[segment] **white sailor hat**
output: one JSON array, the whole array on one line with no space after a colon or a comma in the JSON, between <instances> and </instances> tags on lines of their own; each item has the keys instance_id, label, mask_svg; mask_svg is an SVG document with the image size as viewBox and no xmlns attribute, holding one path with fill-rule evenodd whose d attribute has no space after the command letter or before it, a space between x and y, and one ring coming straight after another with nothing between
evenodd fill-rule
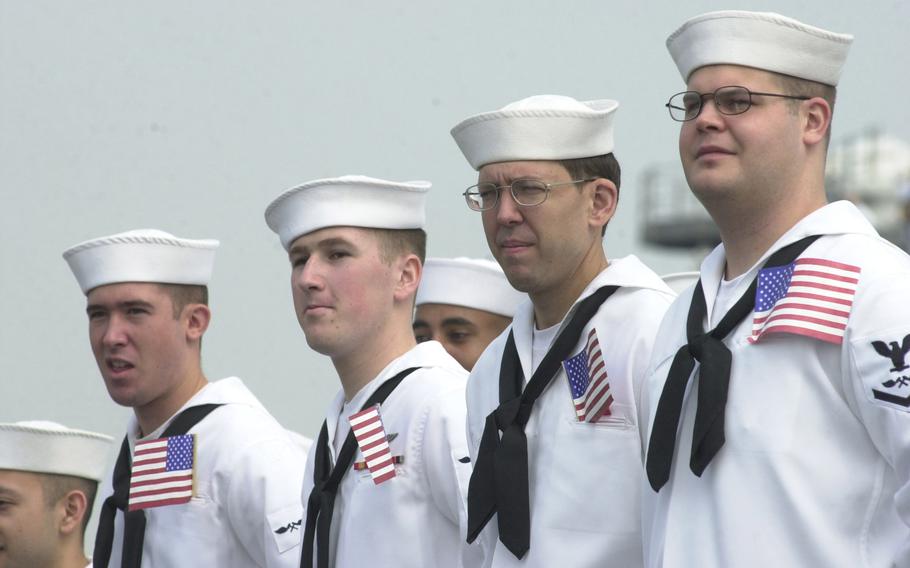
<instances>
[{"instance_id":1,"label":"white sailor hat","mask_svg":"<svg viewBox=\"0 0 910 568\"><path fill-rule=\"evenodd\" d=\"M482 113L462 121L451 130L451 134L467 160L475 170L480 170L486 164L510 161L545 160L560 160L592 157L612 153L614 148L613 117L619 102L606 99L581 102L570 97L557 95L537 95L511 103L497 111Z\"/></svg>"},{"instance_id":2,"label":"white sailor hat","mask_svg":"<svg viewBox=\"0 0 910 568\"><path fill-rule=\"evenodd\" d=\"M215 251L220 243L214 239L195 240L179 238L162 231L151 229L135 230L90 240L67 249L63 254L84 293L102 285L126 282L148 282L172 284L207 285L212 277Z\"/></svg>"},{"instance_id":3,"label":"white sailor hat","mask_svg":"<svg viewBox=\"0 0 910 568\"><path fill-rule=\"evenodd\" d=\"M71 476L99 481L103 478L109 460L112 441L110 436L87 431L71 429L57 423L45 421L30 421L13 423L0 423L0 470L10 470Z\"/></svg>"},{"instance_id":4,"label":"white sailor hat","mask_svg":"<svg viewBox=\"0 0 910 568\"><path fill-rule=\"evenodd\" d=\"M517 307L527 296L514 289L509 283L501 267L493 261L460 257L455 259L433 258L427 259L416 296L415 304L419 306L423 304L444 304L460 306L489 312L508 317L513 318Z\"/></svg>"},{"instance_id":5,"label":"white sailor hat","mask_svg":"<svg viewBox=\"0 0 910 568\"><path fill-rule=\"evenodd\" d=\"M303 235L326 227L341 226L388 229L423 229L425 225L425 209L426 195L431 186L430 182L424 181L394 182L358 175L349 175L336 178L321 179L310 181L283 193L268 206L265 212L265 220L271 230L278 234L284 248L288 249L295 239Z\"/></svg>"},{"instance_id":6,"label":"white sailor hat","mask_svg":"<svg viewBox=\"0 0 910 568\"><path fill-rule=\"evenodd\" d=\"M687 21L667 38L666 44L684 81L688 81L690 74L702 66L718 64L729 64L746 66L818 82L832 86L837 85L853 36L824 30L775 13L740 11L717 11L700 15Z\"/></svg>"}]
</instances>

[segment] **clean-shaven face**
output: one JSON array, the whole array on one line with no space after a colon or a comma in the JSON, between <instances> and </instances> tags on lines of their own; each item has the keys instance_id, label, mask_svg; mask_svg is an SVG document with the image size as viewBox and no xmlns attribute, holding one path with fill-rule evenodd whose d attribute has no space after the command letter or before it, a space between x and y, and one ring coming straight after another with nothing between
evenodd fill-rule
<instances>
[{"instance_id":1,"label":"clean-shaven face","mask_svg":"<svg viewBox=\"0 0 910 568\"><path fill-rule=\"evenodd\" d=\"M395 283L394 269L381 258L379 240L375 232L357 227L329 227L306 234L294 240L289 249L289 259L292 265L291 286L296 314L309 346L318 352L331 357L341 357L351 354L372 340L376 340L392 312Z\"/></svg>"},{"instance_id":2,"label":"clean-shaven face","mask_svg":"<svg viewBox=\"0 0 910 568\"><path fill-rule=\"evenodd\" d=\"M413 327L415 337L418 343L433 340L439 341L449 354L459 362L465 369L470 371L484 350L510 323L511 319L491 312L447 304L426 303L417 307Z\"/></svg>"},{"instance_id":3,"label":"clean-shaven face","mask_svg":"<svg viewBox=\"0 0 910 568\"><path fill-rule=\"evenodd\" d=\"M155 283L117 283L98 287L88 292L86 309L89 321L89 333L92 350L110 396L118 404L135 408L141 408L171 397L179 388L183 379L181 363L185 358L188 346L184 318L174 318L172 299L165 289Z\"/></svg>"},{"instance_id":4,"label":"clean-shaven face","mask_svg":"<svg viewBox=\"0 0 910 568\"><path fill-rule=\"evenodd\" d=\"M587 221L592 207L584 189L585 184L568 184L553 188L542 204L531 207L517 205L507 188L502 190L498 204L492 209L481 212L483 226L489 248L515 289L533 294L552 291L576 272L592 246L592 234ZM484 165L479 172L479 183L490 182L502 187L517 179L534 179L549 183L561 183L573 180L568 171L559 163L551 161L517 161Z\"/></svg>"},{"instance_id":5,"label":"clean-shaven face","mask_svg":"<svg viewBox=\"0 0 910 568\"><path fill-rule=\"evenodd\" d=\"M53 517L54 507L48 507L45 501L43 486L37 474L7 470L0 470L0 568L53 568L52 563L56 555L59 536Z\"/></svg>"},{"instance_id":6,"label":"clean-shaven face","mask_svg":"<svg viewBox=\"0 0 910 568\"><path fill-rule=\"evenodd\" d=\"M799 120L786 99L753 95L751 108L744 113L736 115L721 115L710 97L705 97L701 114L695 119L682 123L679 138L680 159L689 185L694 193L707 205L722 203L760 206L762 201L774 198L774 192L783 185L783 181L794 174L794 167L800 152ZM774 74L753 68L731 65L716 65L698 68L689 78L686 89L708 94L724 86L743 86L751 91L784 94L779 80Z\"/></svg>"}]
</instances>

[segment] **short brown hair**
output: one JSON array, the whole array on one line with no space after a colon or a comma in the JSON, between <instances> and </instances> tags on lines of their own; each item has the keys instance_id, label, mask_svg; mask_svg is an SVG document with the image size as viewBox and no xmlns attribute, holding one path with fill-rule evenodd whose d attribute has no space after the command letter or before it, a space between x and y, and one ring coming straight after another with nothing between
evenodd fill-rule
<instances>
[{"instance_id":1,"label":"short brown hair","mask_svg":"<svg viewBox=\"0 0 910 568\"><path fill-rule=\"evenodd\" d=\"M604 178L612 182L617 187L617 201L618 199L621 177L621 169L619 164L613 153L590 157L573 159L560 160L556 161L567 170L572 179ZM602 229L602 237L606 232L606 223Z\"/></svg>"},{"instance_id":2,"label":"short brown hair","mask_svg":"<svg viewBox=\"0 0 910 568\"><path fill-rule=\"evenodd\" d=\"M423 229L371 229L378 236L380 257L385 264L391 264L394 259L401 255L414 254L419 257L421 264L425 263L427 235Z\"/></svg>"},{"instance_id":3,"label":"short brown hair","mask_svg":"<svg viewBox=\"0 0 910 568\"><path fill-rule=\"evenodd\" d=\"M784 94L795 96L812 98L817 97L823 98L829 105L831 109L832 116L836 100L836 87L810 80L795 77L788 75L776 73L780 87L782 88ZM791 98L788 102L792 113L796 113L799 106L802 101ZM831 130L830 125L826 134L826 144L830 140Z\"/></svg>"},{"instance_id":4,"label":"short brown hair","mask_svg":"<svg viewBox=\"0 0 910 568\"><path fill-rule=\"evenodd\" d=\"M98 485L96 481L78 477L62 475L39 473L38 477L42 486L46 508L52 508L68 493L75 490L83 493L86 498L86 510L82 522L82 530L84 534L91 515L97 492Z\"/></svg>"},{"instance_id":5,"label":"short brown hair","mask_svg":"<svg viewBox=\"0 0 910 568\"><path fill-rule=\"evenodd\" d=\"M163 290L168 293L172 301L173 313L173 317L177 320L185 307L190 304L199 304L208 305L208 290L206 285L199 285L166 284L160 284Z\"/></svg>"}]
</instances>

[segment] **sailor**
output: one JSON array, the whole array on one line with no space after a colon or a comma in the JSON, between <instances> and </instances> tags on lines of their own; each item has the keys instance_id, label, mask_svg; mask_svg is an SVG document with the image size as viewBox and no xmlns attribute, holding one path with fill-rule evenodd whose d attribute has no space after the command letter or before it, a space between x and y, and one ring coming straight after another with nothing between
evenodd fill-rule
<instances>
[{"instance_id":1,"label":"sailor","mask_svg":"<svg viewBox=\"0 0 910 568\"><path fill-rule=\"evenodd\" d=\"M0 566L7 568L81 568L92 567L83 550L84 534L91 513L99 482L102 478L111 453L112 438L102 434L69 428L56 423L44 421L29 421L0 424Z\"/></svg>"},{"instance_id":2,"label":"sailor","mask_svg":"<svg viewBox=\"0 0 910 568\"><path fill-rule=\"evenodd\" d=\"M358 175L310 181L283 193L264 212L268 226L277 233L290 261L293 307L309 347L331 358L342 388L328 406L326 419L309 455L303 489L307 511L301 567L360 568L367 565L423 568L459 566L461 532L466 524L465 497L470 468L464 432L466 371L434 340L417 345L411 327L414 300L421 277L426 246L425 203L429 182L398 183Z\"/></svg>"},{"instance_id":3,"label":"sailor","mask_svg":"<svg viewBox=\"0 0 910 568\"><path fill-rule=\"evenodd\" d=\"M413 329L418 343L436 339L469 372L487 345L509 325L517 307L526 296L512 288L499 265L488 259L454 258L428 258L425 264L424 272L416 297L416 307Z\"/></svg>"},{"instance_id":4,"label":"sailor","mask_svg":"<svg viewBox=\"0 0 910 568\"><path fill-rule=\"evenodd\" d=\"M667 102L671 118L680 122L679 153L688 184L718 225L723 242L701 264L700 281L679 296L660 327L643 398L648 483L644 513L647 566L668 568L910 566L910 373L906 362L910 344L910 258L881 238L851 202L827 203L824 184L825 162L837 86L852 38L772 13L725 11L695 16L670 35L666 43L687 87Z\"/></svg>"},{"instance_id":5,"label":"sailor","mask_svg":"<svg viewBox=\"0 0 910 568\"><path fill-rule=\"evenodd\" d=\"M612 566L630 568L641 565L640 507L641 457L637 408L639 388L650 354L653 335L674 295L658 276L633 256L608 259L601 239L617 207L621 170L614 155L613 118L618 104L610 99L582 102L566 96L542 95L520 100L499 110L474 116L457 125L451 132L470 165L479 172L478 181L464 193L469 208L480 213L488 246L513 286L530 297L517 309L512 325L489 346L472 371L467 390L469 443L474 464L468 499L469 514L468 541L482 549L483 566Z\"/></svg>"},{"instance_id":6,"label":"sailor","mask_svg":"<svg viewBox=\"0 0 910 568\"><path fill-rule=\"evenodd\" d=\"M201 368L201 342L211 317L208 288L218 241L179 238L159 230L137 230L90 240L68 249L64 255L86 297L90 344L109 394L115 403L133 410L102 509L95 544L95 565L152 568L202 564L220 567L296 567L303 511L298 497L306 455L236 376L209 383Z\"/></svg>"}]
</instances>

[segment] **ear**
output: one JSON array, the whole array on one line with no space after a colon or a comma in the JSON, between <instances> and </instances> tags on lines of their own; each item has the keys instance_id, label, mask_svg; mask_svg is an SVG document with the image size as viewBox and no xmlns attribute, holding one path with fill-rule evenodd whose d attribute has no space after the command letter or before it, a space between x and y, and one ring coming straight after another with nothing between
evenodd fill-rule
<instances>
[{"instance_id":1,"label":"ear","mask_svg":"<svg viewBox=\"0 0 910 568\"><path fill-rule=\"evenodd\" d=\"M186 334L189 341L197 341L201 339L208 327L211 319L211 311L208 306L201 304L188 304L184 309L183 317L186 318Z\"/></svg>"},{"instance_id":2,"label":"ear","mask_svg":"<svg viewBox=\"0 0 910 568\"><path fill-rule=\"evenodd\" d=\"M401 256L395 264L398 274L398 280L395 287L394 298L395 302L406 302L411 303L416 293L422 274L422 264L418 256L414 254L409 254Z\"/></svg>"},{"instance_id":3,"label":"ear","mask_svg":"<svg viewBox=\"0 0 910 568\"><path fill-rule=\"evenodd\" d=\"M67 493L58 501L57 508L59 515L59 522L58 529L61 534L68 535L81 533L84 518L92 513L88 509L88 502L84 493L79 490L72 490Z\"/></svg>"},{"instance_id":4,"label":"ear","mask_svg":"<svg viewBox=\"0 0 910 568\"><path fill-rule=\"evenodd\" d=\"M592 226L596 226L598 231L610 221L615 213L618 200L618 189L612 181L604 178L598 178L590 182L593 189L591 204L590 222Z\"/></svg>"},{"instance_id":5,"label":"ear","mask_svg":"<svg viewBox=\"0 0 910 568\"><path fill-rule=\"evenodd\" d=\"M806 145L813 146L822 142L825 140L830 126L832 115L832 111L830 106L827 101L820 97L814 97L804 102L804 113L803 140Z\"/></svg>"}]
</instances>

